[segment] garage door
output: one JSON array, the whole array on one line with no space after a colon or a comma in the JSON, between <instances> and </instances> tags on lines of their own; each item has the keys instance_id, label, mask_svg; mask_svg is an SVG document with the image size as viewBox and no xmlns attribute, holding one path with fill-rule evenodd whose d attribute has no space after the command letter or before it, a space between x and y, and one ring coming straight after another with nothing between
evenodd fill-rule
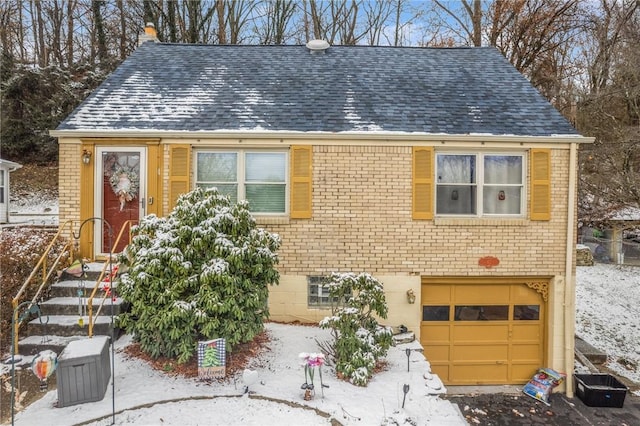
<instances>
[{"instance_id":1,"label":"garage door","mask_svg":"<svg viewBox=\"0 0 640 426\"><path fill-rule=\"evenodd\" d=\"M489 384L515 384L527 382L538 368L544 365L544 351L545 335L544 330L545 304L540 293L527 285L525 281L479 279L475 280L443 279L436 281L430 278L423 278L422 289L422 300L421 343L434 372L447 384L454 385Z\"/></svg>"}]
</instances>

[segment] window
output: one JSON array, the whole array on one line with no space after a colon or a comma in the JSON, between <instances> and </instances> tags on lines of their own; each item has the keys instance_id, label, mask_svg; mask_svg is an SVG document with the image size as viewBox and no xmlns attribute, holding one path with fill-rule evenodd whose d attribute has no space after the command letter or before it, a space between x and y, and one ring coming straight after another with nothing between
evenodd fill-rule
<instances>
[{"instance_id":1,"label":"window","mask_svg":"<svg viewBox=\"0 0 640 426\"><path fill-rule=\"evenodd\" d=\"M509 305L492 305L486 306L464 305L455 305L455 321L486 321L509 320Z\"/></svg>"},{"instance_id":2,"label":"window","mask_svg":"<svg viewBox=\"0 0 640 426\"><path fill-rule=\"evenodd\" d=\"M424 305L423 308L422 321L449 321L449 305Z\"/></svg>"},{"instance_id":3,"label":"window","mask_svg":"<svg viewBox=\"0 0 640 426\"><path fill-rule=\"evenodd\" d=\"M287 153L285 152L239 150L235 151L224 151L197 151L196 156L196 186L203 187L217 187L220 192L231 197L232 201L245 200L249 201L249 210L254 213L276 214L287 212Z\"/></svg>"},{"instance_id":4,"label":"window","mask_svg":"<svg viewBox=\"0 0 640 426\"><path fill-rule=\"evenodd\" d=\"M335 297L331 298L329 291L329 286L324 283L327 277L319 276L307 276L308 290L308 307L317 308L329 308L333 307L344 304Z\"/></svg>"},{"instance_id":5,"label":"window","mask_svg":"<svg viewBox=\"0 0 640 426\"><path fill-rule=\"evenodd\" d=\"M5 190L5 170L0 170L0 203L4 203L5 202L4 198Z\"/></svg>"},{"instance_id":6,"label":"window","mask_svg":"<svg viewBox=\"0 0 640 426\"><path fill-rule=\"evenodd\" d=\"M525 170L524 165L524 154L490 154L480 153L470 154L438 153L436 159L436 213L440 215L456 215L479 216L502 215L522 215L523 210Z\"/></svg>"},{"instance_id":7,"label":"window","mask_svg":"<svg viewBox=\"0 0 640 426\"><path fill-rule=\"evenodd\" d=\"M514 305L514 320L540 320L540 305Z\"/></svg>"}]
</instances>

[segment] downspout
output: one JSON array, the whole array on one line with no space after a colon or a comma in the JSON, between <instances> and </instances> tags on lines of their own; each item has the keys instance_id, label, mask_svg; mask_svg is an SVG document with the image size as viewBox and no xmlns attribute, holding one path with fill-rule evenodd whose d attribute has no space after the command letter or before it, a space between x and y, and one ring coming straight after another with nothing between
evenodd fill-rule
<instances>
[{"instance_id":1,"label":"downspout","mask_svg":"<svg viewBox=\"0 0 640 426\"><path fill-rule=\"evenodd\" d=\"M569 172L569 186L567 216L567 230L565 276L564 309L565 371L567 375L565 382L566 384L565 392L568 397L573 398L574 394L573 385L573 380L575 341L575 278L573 272L573 262L575 255L575 230L576 226L575 222L577 179L577 143L570 143L570 149Z\"/></svg>"}]
</instances>

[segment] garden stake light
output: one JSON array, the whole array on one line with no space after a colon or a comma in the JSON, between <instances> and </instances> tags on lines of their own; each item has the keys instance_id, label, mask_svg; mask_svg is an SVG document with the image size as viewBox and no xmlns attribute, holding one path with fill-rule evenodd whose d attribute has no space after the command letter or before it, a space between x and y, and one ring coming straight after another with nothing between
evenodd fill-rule
<instances>
[{"instance_id":1,"label":"garden stake light","mask_svg":"<svg viewBox=\"0 0 640 426\"><path fill-rule=\"evenodd\" d=\"M407 393L408 393L410 388L409 384L404 384L403 389L404 394L403 399L402 408L404 408L406 397Z\"/></svg>"},{"instance_id":2,"label":"garden stake light","mask_svg":"<svg viewBox=\"0 0 640 426\"><path fill-rule=\"evenodd\" d=\"M405 351L407 358L407 370L409 373L409 366L410 368L409 362L411 351L410 347L409 349L408 347Z\"/></svg>"}]
</instances>

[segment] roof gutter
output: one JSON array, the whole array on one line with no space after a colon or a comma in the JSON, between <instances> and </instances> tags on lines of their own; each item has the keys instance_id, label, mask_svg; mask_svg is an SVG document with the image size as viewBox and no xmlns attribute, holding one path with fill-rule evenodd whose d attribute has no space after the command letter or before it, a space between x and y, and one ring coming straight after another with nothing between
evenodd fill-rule
<instances>
[{"instance_id":1,"label":"roof gutter","mask_svg":"<svg viewBox=\"0 0 640 426\"><path fill-rule=\"evenodd\" d=\"M4 165L7 166L7 170L10 172L16 171L17 170L23 167L24 166L18 163L12 162L8 160L0 160L0 165Z\"/></svg>"},{"instance_id":2,"label":"roof gutter","mask_svg":"<svg viewBox=\"0 0 640 426\"><path fill-rule=\"evenodd\" d=\"M249 129L234 131L169 131L147 130L111 131L89 130L53 130L49 132L50 136L58 138L146 138L181 139L221 139L274 140L290 139L303 140L342 140L346 139L368 141L407 142L408 141L423 142L427 141L444 143L449 142L464 142L481 143L485 142L516 143L545 143L554 144L593 143L595 138L571 135L535 136L478 134L448 134L389 132L376 131L372 132L308 132L286 131L257 131Z\"/></svg>"}]
</instances>

